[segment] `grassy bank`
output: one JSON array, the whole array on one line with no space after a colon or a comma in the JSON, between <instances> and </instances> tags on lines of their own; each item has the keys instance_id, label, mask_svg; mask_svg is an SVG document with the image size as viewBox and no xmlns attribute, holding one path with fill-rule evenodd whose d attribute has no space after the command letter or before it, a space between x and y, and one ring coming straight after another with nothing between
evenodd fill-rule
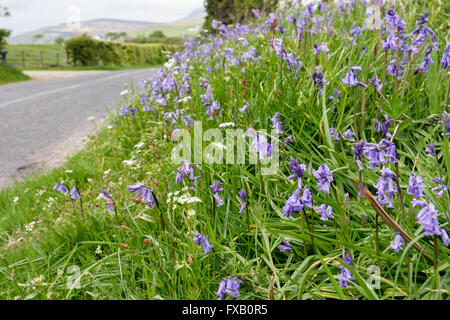
<instances>
[{"instance_id":1,"label":"grassy bank","mask_svg":"<svg viewBox=\"0 0 450 320\"><path fill-rule=\"evenodd\" d=\"M13 82L28 80L30 78L29 77L25 75L19 70L13 67L0 63L0 84L4 84L8 83Z\"/></svg>"},{"instance_id":2,"label":"grassy bank","mask_svg":"<svg viewBox=\"0 0 450 320\"><path fill-rule=\"evenodd\" d=\"M280 8L275 16L258 18L248 26L226 27L218 25L218 35L202 41L190 40L183 52L177 54L135 92L123 93L124 106L109 118L110 125L87 143L87 149L69 160L66 165L0 193L0 296L6 299L368 299L449 299L450 274L448 249L450 164L448 98L450 49L445 31L446 13L436 3L425 8L405 1L383 14L383 31L364 28L366 6L357 0L356 5ZM250 154L241 164L190 161L175 164L170 157L179 142L170 138L174 132L192 136L192 144L197 143L194 133L201 123L203 132L214 128L213 137L204 136L203 146L217 154L234 147L221 140L228 128L240 129ZM280 166L276 172L265 176L266 161ZM250 163L252 152L261 160Z\"/></svg>"}]
</instances>

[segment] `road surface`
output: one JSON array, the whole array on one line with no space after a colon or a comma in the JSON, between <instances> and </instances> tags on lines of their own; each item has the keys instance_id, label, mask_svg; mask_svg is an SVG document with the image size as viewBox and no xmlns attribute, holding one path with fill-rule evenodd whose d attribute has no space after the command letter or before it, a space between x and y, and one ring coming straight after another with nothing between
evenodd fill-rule
<instances>
[{"instance_id":1,"label":"road surface","mask_svg":"<svg viewBox=\"0 0 450 320\"><path fill-rule=\"evenodd\" d=\"M125 87L125 83L130 83L134 88L138 88L140 79L151 76L153 69L142 69L138 70L100 71L63 74L66 71L51 71L55 74L44 71L40 73L35 71L31 76L37 79L18 83L0 85L0 189L12 184L15 180L29 173L49 168L63 163L65 156L82 147L82 138L88 134L94 132L97 121L91 118L99 119L110 111L116 110L123 102L120 93Z\"/></svg>"}]
</instances>

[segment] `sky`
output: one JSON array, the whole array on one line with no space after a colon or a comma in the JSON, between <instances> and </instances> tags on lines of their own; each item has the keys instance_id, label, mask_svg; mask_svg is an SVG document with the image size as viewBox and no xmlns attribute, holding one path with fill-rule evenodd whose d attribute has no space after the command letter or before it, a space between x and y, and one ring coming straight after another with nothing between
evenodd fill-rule
<instances>
[{"instance_id":1,"label":"sky","mask_svg":"<svg viewBox=\"0 0 450 320\"><path fill-rule=\"evenodd\" d=\"M0 0L0 6L6 6L9 10L12 16L5 18L0 18L0 28L7 28L13 30L12 36L18 35L27 32L44 27L65 23L79 13L81 20L90 20L94 19L105 18L152 22L169 22L184 18L194 10L203 6L204 0L41 0L37 1L33 0Z\"/></svg>"}]
</instances>

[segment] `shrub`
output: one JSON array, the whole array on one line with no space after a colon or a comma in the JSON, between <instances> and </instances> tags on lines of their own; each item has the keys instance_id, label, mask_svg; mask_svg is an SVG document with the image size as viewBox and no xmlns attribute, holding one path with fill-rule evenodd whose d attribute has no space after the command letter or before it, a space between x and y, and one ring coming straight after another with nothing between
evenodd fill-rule
<instances>
[{"instance_id":1,"label":"shrub","mask_svg":"<svg viewBox=\"0 0 450 320\"><path fill-rule=\"evenodd\" d=\"M155 64L163 63L166 59L165 52L174 52L182 47L180 46L157 44L137 44L113 42L105 42L92 39L86 33L72 38L66 41L65 46L69 58L74 65L90 66L101 65L132 65Z\"/></svg>"}]
</instances>

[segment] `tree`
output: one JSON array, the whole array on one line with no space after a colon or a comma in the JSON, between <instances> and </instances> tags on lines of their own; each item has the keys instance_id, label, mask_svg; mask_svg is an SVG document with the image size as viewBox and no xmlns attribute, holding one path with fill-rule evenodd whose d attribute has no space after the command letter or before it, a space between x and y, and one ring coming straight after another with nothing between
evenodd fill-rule
<instances>
[{"instance_id":1,"label":"tree","mask_svg":"<svg viewBox=\"0 0 450 320\"><path fill-rule=\"evenodd\" d=\"M205 19L204 29L211 31L211 24L213 20L219 21L227 25L245 22L247 20L252 17L252 10L256 9L262 12L267 12L274 8L277 4L279 0L205 0L205 7L207 15Z\"/></svg>"},{"instance_id":2,"label":"tree","mask_svg":"<svg viewBox=\"0 0 450 320\"><path fill-rule=\"evenodd\" d=\"M44 36L44 34L36 34L34 35L33 36L33 44L37 41L43 38Z\"/></svg>"},{"instance_id":3,"label":"tree","mask_svg":"<svg viewBox=\"0 0 450 320\"><path fill-rule=\"evenodd\" d=\"M105 34L105 35L109 41L115 41L121 38L123 39L124 38L127 36L127 32L109 32Z\"/></svg>"},{"instance_id":4,"label":"tree","mask_svg":"<svg viewBox=\"0 0 450 320\"><path fill-rule=\"evenodd\" d=\"M165 38L165 36L163 32L164 31L158 30L155 31L149 35L149 37L160 38Z\"/></svg>"},{"instance_id":5,"label":"tree","mask_svg":"<svg viewBox=\"0 0 450 320\"><path fill-rule=\"evenodd\" d=\"M56 38L55 37L54 43L58 45L62 45L65 41L64 37L60 36Z\"/></svg>"},{"instance_id":6,"label":"tree","mask_svg":"<svg viewBox=\"0 0 450 320\"><path fill-rule=\"evenodd\" d=\"M5 39L11 34L11 30L5 29L0 28L0 52L4 49L7 43ZM7 8L2 6L0 6L0 18L5 17L9 17L10 15L10 14Z\"/></svg>"}]
</instances>

